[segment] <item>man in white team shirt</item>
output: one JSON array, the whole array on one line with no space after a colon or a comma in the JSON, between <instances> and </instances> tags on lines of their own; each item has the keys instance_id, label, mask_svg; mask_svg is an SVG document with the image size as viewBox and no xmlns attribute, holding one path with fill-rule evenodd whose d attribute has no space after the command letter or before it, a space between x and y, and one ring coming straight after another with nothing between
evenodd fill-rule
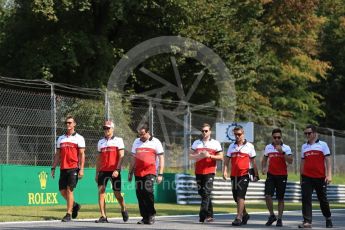
<instances>
[{"instance_id":1,"label":"man in white team shirt","mask_svg":"<svg viewBox=\"0 0 345 230\"><path fill-rule=\"evenodd\" d=\"M121 212L124 222L128 222L128 213L126 209L124 198L121 193L121 168L122 160L124 156L124 143L122 138L114 136L114 123L109 120L104 123L103 127L104 133L104 138L99 140L97 149L98 149L99 154L97 158L96 169L96 175L95 180L98 185L99 205L101 216L98 220L94 221L97 223L104 223L108 222L105 210L105 192L108 180L110 179L112 186L113 191L116 198L121 207Z\"/></svg>"},{"instance_id":2,"label":"man in white team shirt","mask_svg":"<svg viewBox=\"0 0 345 230\"><path fill-rule=\"evenodd\" d=\"M201 128L201 133L202 137L194 142L191 148L190 158L195 160L195 168L196 180L198 187L198 193L201 197L201 205L199 215L199 223L209 222L213 222L213 207L211 197L211 193L213 188L213 184L214 178L216 171L216 160L223 160L223 154L222 149L220 143L216 140L211 138L211 127L208 123L204 123Z\"/></svg>"},{"instance_id":3,"label":"man in white team shirt","mask_svg":"<svg viewBox=\"0 0 345 230\"><path fill-rule=\"evenodd\" d=\"M54 179L55 175L55 169L60 161L60 168L59 189L62 195L67 202L67 211L66 215L62 218L62 222L67 222L71 221L71 218L75 218L77 217L80 206L78 203L74 202L74 196L73 191L77 184L78 180L82 178L84 174L84 170L85 156L84 152L85 150L85 141L83 137L75 131L76 122L73 116L68 116L65 121L67 132L63 135L58 138L56 147L57 149L54 160L51 170L51 175Z\"/></svg>"},{"instance_id":4,"label":"man in white team shirt","mask_svg":"<svg viewBox=\"0 0 345 230\"><path fill-rule=\"evenodd\" d=\"M251 166L254 170L254 181L258 181L258 172L255 160L256 154L253 144L249 143L245 138L244 130L241 125L237 125L233 130L236 141L229 146L226 157L224 161L223 174L223 179L227 180L228 173L228 169L231 168L231 173L232 191L234 200L237 204L237 214L235 219L232 223L233 227L234 226L246 225L250 217L246 210L245 205L245 197L249 183L249 177L248 173Z\"/></svg>"},{"instance_id":5,"label":"man in white team shirt","mask_svg":"<svg viewBox=\"0 0 345 230\"><path fill-rule=\"evenodd\" d=\"M270 213L268 220L265 225L267 226L271 226L273 222L277 221L276 226L283 227L282 218L284 207L284 198L286 187L288 174L287 169L287 164L285 163L291 164L293 161L291 149L288 145L284 144L282 140L282 131L278 128L272 130L272 143L267 145L264 152L264 156L262 159L262 173L264 176L267 172L267 178L265 182L265 192L266 204L268 209ZM278 201L278 220L276 217L273 210L273 202L272 197L276 191L276 197ZM267 167L267 162L268 164L268 170Z\"/></svg>"},{"instance_id":6,"label":"man in white team shirt","mask_svg":"<svg viewBox=\"0 0 345 230\"><path fill-rule=\"evenodd\" d=\"M155 223L155 219L156 211L154 205L154 193L153 189L155 180L159 183L161 183L163 179L164 161L163 148L161 142L150 134L148 124L144 124L138 131L139 137L134 142L132 146L132 155L128 178L128 181L131 182L133 174L135 175L136 189L136 193L138 201L140 213L142 217L142 220L138 221L137 224L146 224L151 225ZM158 172L157 173L156 162L157 157L159 162Z\"/></svg>"},{"instance_id":7,"label":"man in white team shirt","mask_svg":"<svg viewBox=\"0 0 345 230\"><path fill-rule=\"evenodd\" d=\"M302 145L301 160L300 168L302 197L302 203L303 223L298 226L300 228L312 228L312 194L314 189L315 189L322 213L326 220L326 228L332 228L333 226L331 218L331 214L329 204L327 197L327 185L332 182L331 154L327 143L318 139L318 135L316 131L316 127L313 125L309 125L305 127L304 133L308 141Z\"/></svg>"}]
</instances>

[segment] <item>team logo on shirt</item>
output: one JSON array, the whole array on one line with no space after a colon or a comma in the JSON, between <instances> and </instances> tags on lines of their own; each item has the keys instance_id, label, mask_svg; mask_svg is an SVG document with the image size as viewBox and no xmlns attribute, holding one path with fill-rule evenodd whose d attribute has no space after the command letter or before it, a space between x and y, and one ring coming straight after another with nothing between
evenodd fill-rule
<instances>
[{"instance_id":1,"label":"team logo on shirt","mask_svg":"<svg viewBox=\"0 0 345 230\"><path fill-rule=\"evenodd\" d=\"M234 157L238 157L242 158L246 157L246 156L240 153L234 153L230 156Z\"/></svg>"},{"instance_id":2,"label":"team logo on shirt","mask_svg":"<svg viewBox=\"0 0 345 230\"><path fill-rule=\"evenodd\" d=\"M61 146L60 144L61 148L67 148L68 147L73 148L76 146L70 143L61 143Z\"/></svg>"},{"instance_id":3,"label":"team logo on shirt","mask_svg":"<svg viewBox=\"0 0 345 230\"><path fill-rule=\"evenodd\" d=\"M305 153L306 158L308 156L312 156L319 155L319 153L317 152L309 152Z\"/></svg>"}]
</instances>

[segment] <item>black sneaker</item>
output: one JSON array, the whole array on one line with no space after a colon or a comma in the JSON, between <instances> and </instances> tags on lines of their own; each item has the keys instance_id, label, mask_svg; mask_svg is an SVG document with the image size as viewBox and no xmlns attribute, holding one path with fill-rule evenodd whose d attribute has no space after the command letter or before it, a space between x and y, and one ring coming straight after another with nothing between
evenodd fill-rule
<instances>
[{"instance_id":1,"label":"black sneaker","mask_svg":"<svg viewBox=\"0 0 345 230\"><path fill-rule=\"evenodd\" d=\"M66 214L62 219L61 221L64 222L70 222L71 220L71 214L67 213Z\"/></svg>"},{"instance_id":2,"label":"black sneaker","mask_svg":"<svg viewBox=\"0 0 345 230\"><path fill-rule=\"evenodd\" d=\"M236 218L232 223L232 226L239 226L243 223L242 222L241 220Z\"/></svg>"},{"instance_id":3,"label":"black sneaker","mask_svg":"<svg viewBox=\"0 0 345 230\"><path fill-rule=\"evenodd\" d=\"M298 228L312 228L312 224L307 222L303 222L302 224L298 225Z\"/></svg>"},{"instance_id":4,"label":"black sneaker","mask_svg":"<svg viewBox=\"0 0 345 230\"><path fill-rule=\"evenodd\" d=\"M270 217L269 217L267 222L266 222L265 226L270 226L274 223L272 222L275 222L277 219L275 215L270 215Z\"/></svg>"},{"instance_id":5,"label":"black sneaker","mask_svg":"<svg viewBox=\"0 0 345 230\"><path fill-rule=\"evenodd\" d=\"M241 225L246 225L248 220L250 219L250 215L248 213L246 214L242 217L242 220Z\"/></svg>"},{"instance_id":6,"label":"black sneaker","mask_svg":"<svg viewBox=\"0 0 345 230\"><path fill-rule=\"evenodd\" d=\"M95 223L108 223L107 217L102 216L97 220L95 220Z\"/></svg>"},{"instance_id":7,"label":"black sneaker","mask_svg":"<svg viewBox=\"0 0 345 230\"><path fill-rule=\"evenodd\" d=\"M80 204L76 203L75 203L72 210L72 217L73 219L77 217L78 215L78 211L80 210L81 206Z\"/></svg>"},{"instance_id":8,"label":"black sneaker","mask_svg":"<svg viewBox=\"0 0 345 230\"><path fill-rule=\"evenodd\" d=\"M283 226L282 221L283 220L278 218L276 225L278 227L282 227Z\"/></svg>"},{"instance_id":9,"label":"black sneaker","mask_svg":"<svg viewBox=\"0 0 345 230\"><path fill-rule=\"evenodd\" d=\"M208 217L204 220L209 223L210 223L214 221L214 218L212 217Z\"/></svg>"},{"instance_id":10,"label":"black sneaker","mask_svg":"<svg viewBox=\"0 0 345 230\"><path fill-rule=\"evenodd\" d=\"M332 220L330 219L326 219L326 228L333 228Z\"/></svg>"},{"instance_id":11,"label":"black sneaker","mask_svg":"<svg viewBox=\"0 0 345 230\"><path fill-rule=\"evenodd\" d=\"M155 216L151 216L147 222L146 224L147 224L151 225L155 223Z\"/></svg>"},{"instance_id":12,"label":"black sneaker","mask_svg":"<svg viewBox=\"0 0 345 230\"><path fill-rule=\"evenodd\" d=\"M143 219L139 221L138 220L137 224L145 224L146 221Z\"/></svg>"},{"instance_id":13,"label":"black sneaker","mask_svg":"<svg viewBox=\"0 0 345 230\"><path fill-rule=\"evenodd\" d=\"M123 211L121 211L122 217L124 222L127 222L129 218L127 210Z\"/></svg>"}]
</instances>

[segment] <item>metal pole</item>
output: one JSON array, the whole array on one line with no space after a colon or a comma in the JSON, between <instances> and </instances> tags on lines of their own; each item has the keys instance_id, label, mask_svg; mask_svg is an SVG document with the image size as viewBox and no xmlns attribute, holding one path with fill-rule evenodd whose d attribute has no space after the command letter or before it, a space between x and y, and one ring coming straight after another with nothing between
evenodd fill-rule
<instances>
[{"instance_id":1,"label":"metal pole","mask_svg":"<svg viewBox=\"0 0 345 230\"><path fill-rule=\"evenodd\" d=\"M54 89L54 85L52 83L48 83L51 85L51 96L52 110L51 108L52 114L52 124L53 142L53 148L54 152L52 154L52 161L53 161L55 153L56 153L56 149L57 133L57 116L56 99L56 95Z\"/></svg>"},{"instance_id":2,"label":"metal pole","mask_svg":"<svg viewBox=\"0 0 345 230\"><path fill-rule=\"evenodd\" d=\"M223 123L225 122L224 115L224 111L222 108L220 111L220 119L221 117L220 121ZM222 141L221 146L224 154L225 153L226 155L225 148L225 143L223 142ZM221 163L219 165L219 169L222 170L223 170L223 161L221 161Z\"/></svg>"},{"instance_id":3,"label":"metal pole","mask_svg":"<svg viewBox=\"0 0 345 230\"><path fill-rule=\"evenodd\" d=\"M105 105L105 120L109 120L110 118L110 110L109 95L107 89L105 92L105 103L104 101Z\"/></svg>"},{"instance_id":4,"label":"metal pole","mask_svg":"<svg viewBox=\"0 0 345 230\"><path fill-rule=\"evenodd\" d=\"M187 111L184 116L183 134L184 140L184 151L183 149L184 154L183 161L184 173L187 173L188 169L188 161L189 163L188 155L189 151L188 144L188 131L189 127L188 122L189 118L188 117L188 108L187 106Z\"/></svg>"},{"instance_id":5,"label":"metal pole","mask_svg":"<svg viewBox=\"0 0 345 230\"><path fill-rule=\"evenodd\" d=\"M293 123L294 127L295 139L295 162L294 167L295 165L294 170L295 174L299 173L298 172L299 159L298 155L299 157L298 150L298 130L296 128L296 123Z\"/></svg>"},{"instance_id":6,"label":"metal pole","mask_svg":"<svg viewBox=\"0 0 345 230\"><path fill-rule=\"evenodd\" d=\"M9 154L10 142L9 144L10 138L10 126L7 126L7 129L6 134L7 132L6 139L6 164L9 164Z\"/></svg>"},{"instance_id":7,"label":"metal pole","mask_svg":"<svg viewBox=\"0 0 345 230\"><path fill-rule=\"evenodd\" d=\"M221 122L224 123L224 112L222 108L220 111L220 114Z\"/></svg>"},{"instance_id":8,"label":"metal pole","mask_svg":"<svg viewBox=\"0 0 345 230\"><path fill-rule=\"evenodd\" d=\"M149 104L149 122L151 134L154 135L154 112L152 102L150 99Z\"/></svg>"},{"instance_id":9,"label":"metal pole","mask_svg":"<svg viewBox=\"0 0 345 230\"><path fill-rule=\"evenodd\" d=\"M192 138L191 136L192 132L192 114L190 108L190 106L187 107L188 119L188 144L187 155L188 165L189 167L187 168L191 169L191 161L188 156L189 151L191 148L191 146L192 142L191 144Z\"/></svg>"},{"instance_id":10,"label":"metal pole","mask_svg":"<svg viewBox=\"0 0 345 230\"><path fill-rule=\"evenodd\" d=\"M332 148L333 154L332 152L333 156L333 163L332 174L334 175L336 171L336 149L335 138L334 131L335 130L331 129L332 137Z\"/></svg>"}]
</instances>

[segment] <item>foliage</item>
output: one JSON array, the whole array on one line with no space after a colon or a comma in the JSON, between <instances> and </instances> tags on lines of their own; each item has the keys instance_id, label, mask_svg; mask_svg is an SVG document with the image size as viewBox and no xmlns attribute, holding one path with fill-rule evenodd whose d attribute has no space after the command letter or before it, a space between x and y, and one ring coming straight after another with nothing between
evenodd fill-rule
<instances>
[{"instance_id":1,"label":"foliage","mask_svg":"<svg viewBox=\"0 0 345 230\"><path fill-rule=\"evenodd\" d=\"M344 24L344 0L260 0L200 0L196 1L182 0L61 0L57 1L49 0L0 0L0 74L9 77L36 79L43 79L88 87L102 87L106 85L112 69L124 53L139 43L151 38L166 35L177 35L193 39L209 47L219 55L230 70L231 77L222 82L225 90L221 92L217 90L217 83L212 73L206 71L205 78L200 84L194 98L189 101L195 103L204 103L212 101L219 107L236 111L237 120L251 120L261 124L278 125L285 125L292 121L299 123L321 123L338 128L345 128L345 122L339 114L344 114L345 103L341 96L344 89ZM177 56L176 60L186 92L193 82L193 74L201 72L204 67L189 58ZM175 81L168 54L148 60L141 65L171 82ZM128 93L138 93L155 88L160 85L152 81L137 69L128 80L126 89ZM227 84L234 80L236 89L237 106L230 104L225 95L233 90ZM181 100L168 92L163 98L171 100Z\"/></svg>"},{"instance_id":2,"label":"foliage","mask_svg":"<svg viewBox=\"0 0 345 230\"><path fill-rule=\"evenodd\" d=\"M329 77L321 82L317 88L317 89L325 99L322 107L327 115L321 121L321 125L333 127L340 129L345 129L345 121L344 117L345 111L345 100L344 96L345 84L345 0L328 0L322 2L319 12L319 14L327 18L328 19L324 26L320 39L322 44L320 59L331 63L332 69L328 70Z\"/></svg>"}]
</instances>

